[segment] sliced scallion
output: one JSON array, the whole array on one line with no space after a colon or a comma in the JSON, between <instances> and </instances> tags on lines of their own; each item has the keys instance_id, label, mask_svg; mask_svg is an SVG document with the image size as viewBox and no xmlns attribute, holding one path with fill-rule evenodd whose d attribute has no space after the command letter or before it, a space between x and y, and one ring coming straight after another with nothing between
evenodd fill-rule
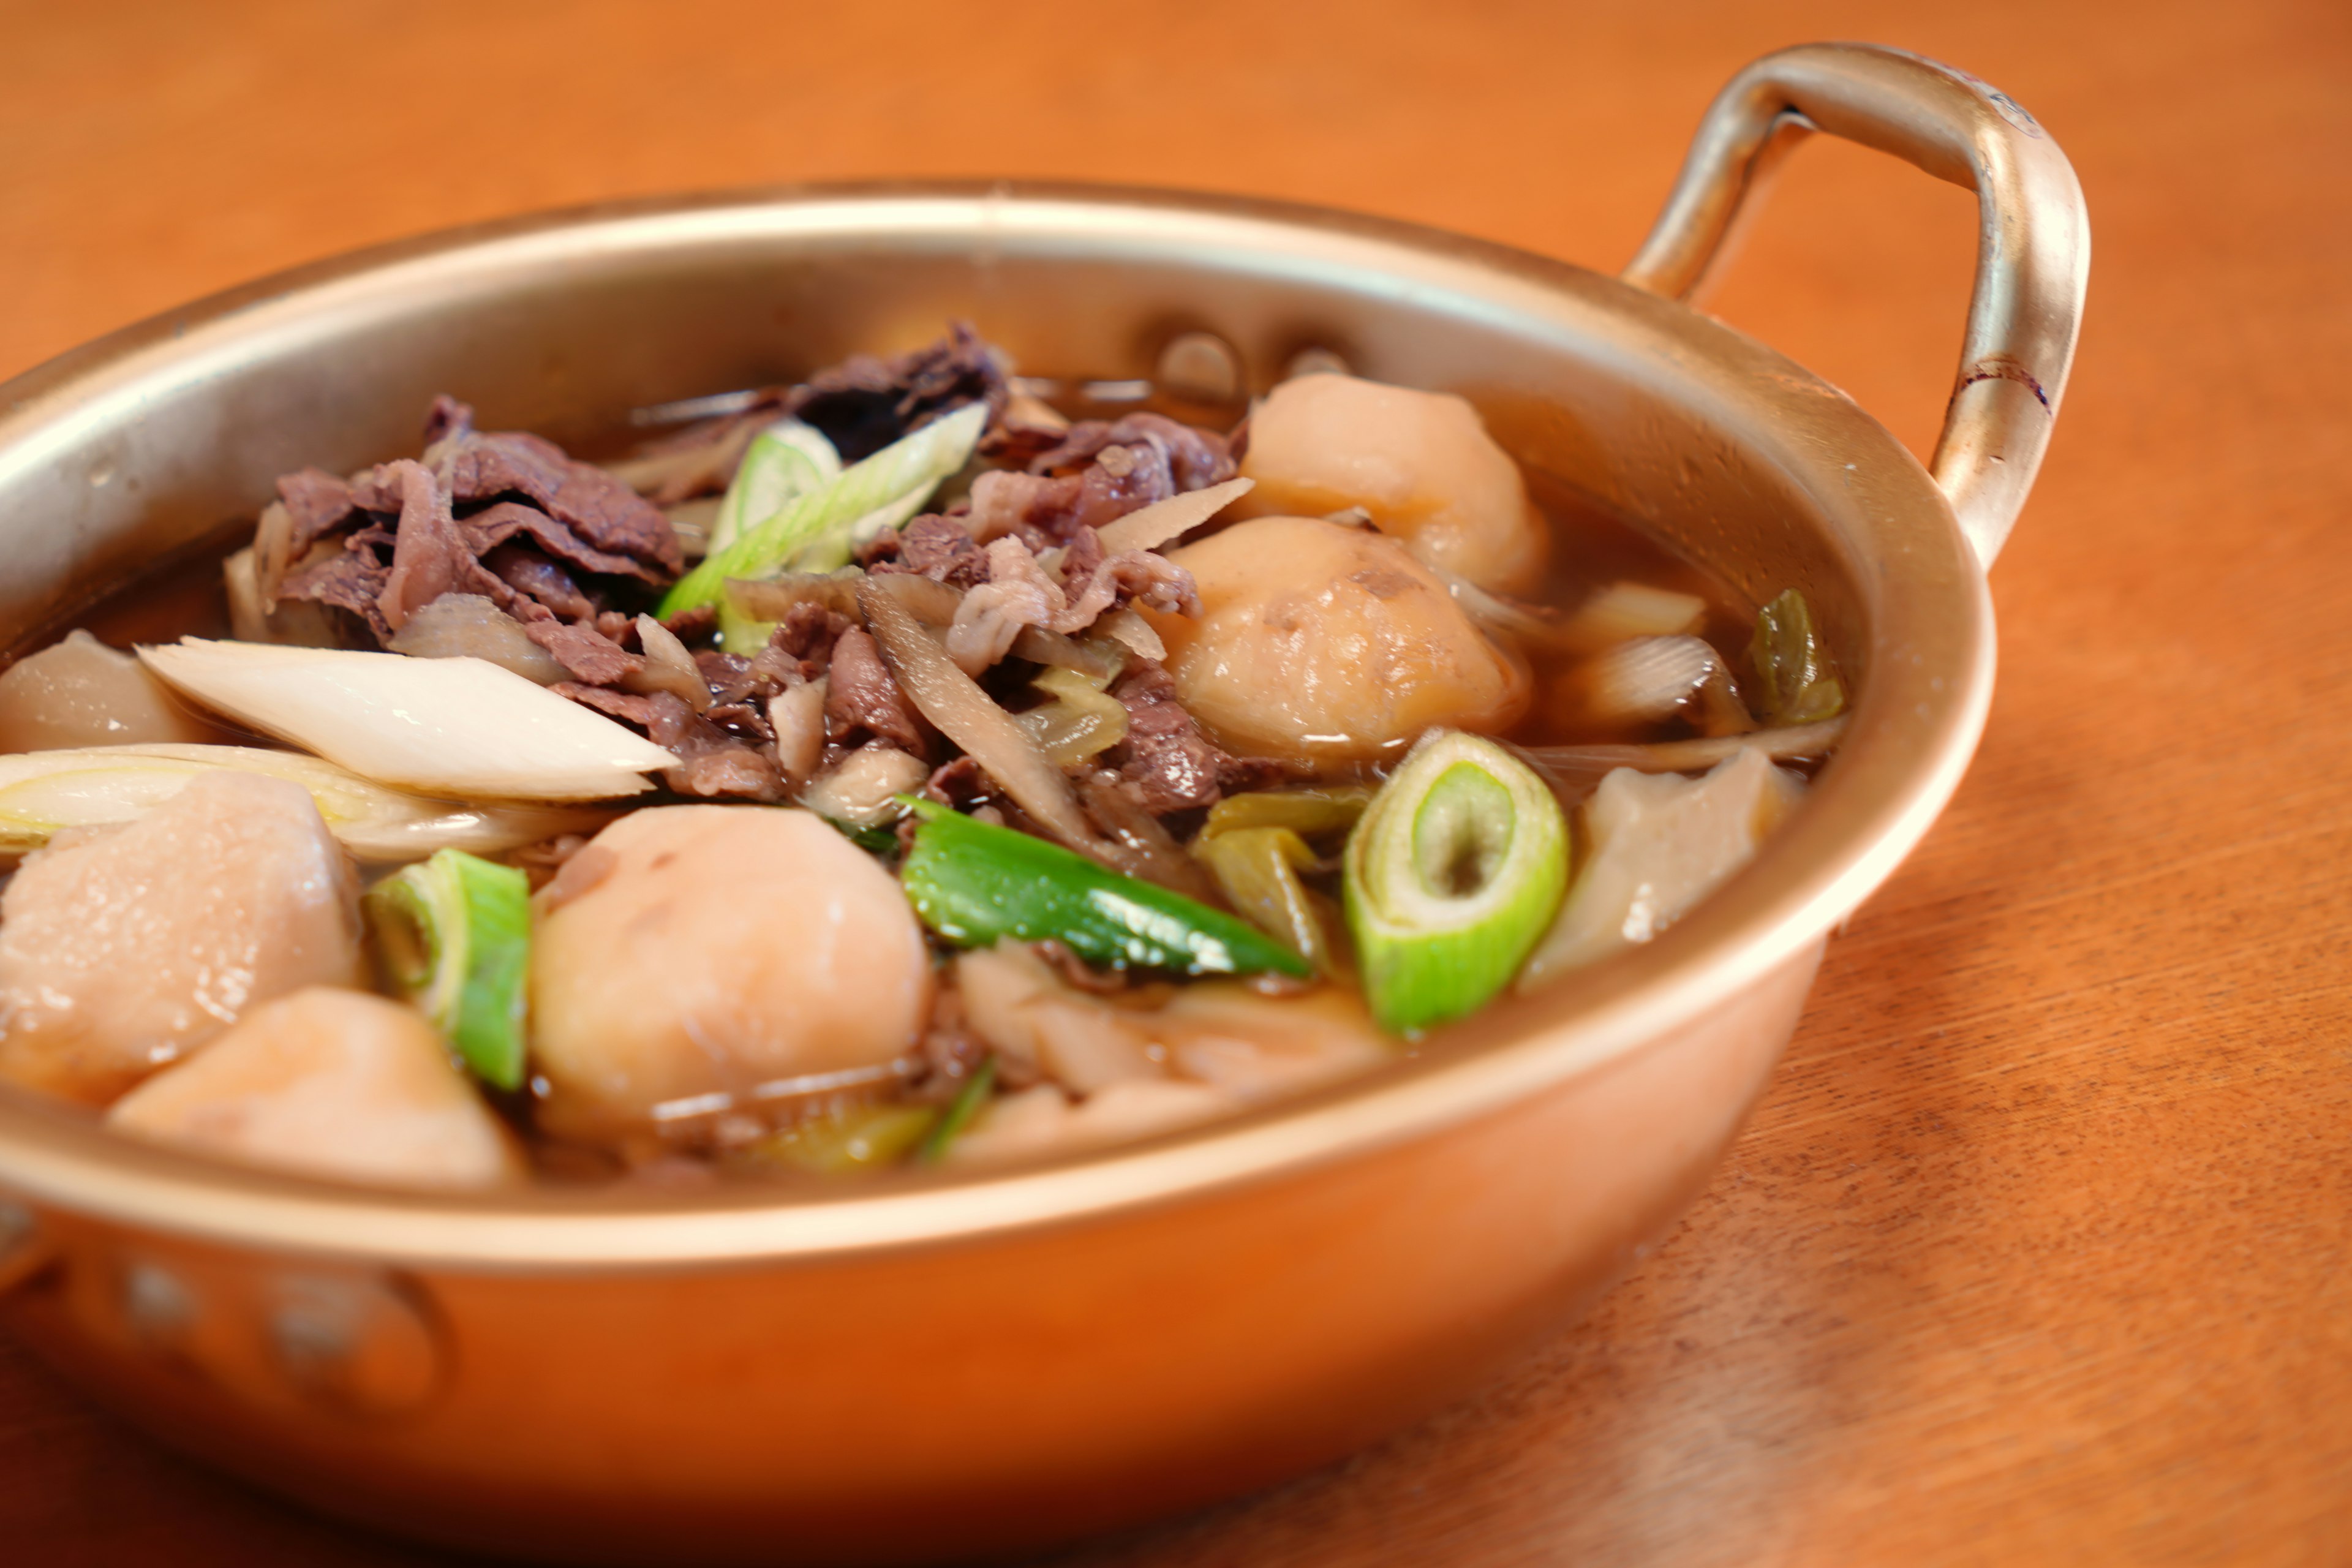
<instances>
[{"instance_id":1,"label":"sliced scallion","mask_svg":"<svg viewBox=\"0 0 2352 1568\"><path fill-rule=\"evenodd\" d=\"M460 1059L483 1080L504 1090L519 1089L524 1079L526 990L530 935L528 879L523 871L445 848L375 885L365 897L365 907L392 980L451 1041Z\"/></svg>"},{"instance_id":2,"label":"sliced scallion","mask_svg":"<svg viewBox=\"0 0 2352 1568\"><path fill-rule=\"evenodd\" d=\"M1208 868L1224 896L1236 910L1304 957L1318 973L1330 973L1335 964L1320 907L1329 901L1306 887L1298 873L1322 863L1298 833L1288 826L1252 826L1199 835L1192 852Z\"/></svg>"},{"instance_id":3,"label":"sliced scallion","mask_svg":"<svg viewBox=\"0 0 2352 1568\"><path fill-rule=\"evenodd\" d=\"M996 1075L996 1058L992 1054L980 1064L955 1097L923 1143L917 1159L924 1164L940 1161L992 1095Z\"/></svg>"},{"instance_id":4,"label":"sliced scallion","mask_svg":"<svg viewBox=\"0 0 2352 1568\"><path fill-rule=\"evenodd\" d=\"M1016 830L972 820L929 800L902 795L901 802L923 820L901 868L901 883L923 922L949 942L962 947L986 947L1001 940L1060 942L1089 963L1190 974L1278 972L1305 979L1312 973L1303 958L1243 921L1149 882L1106 869L1078 854Z\"/></svg>"},{"instance_id":5,"label":"sliced scallion","mask_svg":"<svg viewBox=\"0 0 2352 1568\"><path fill-rule=\"evenodd\" d=\"M1831 656L1817 633L1809 605L1801 592L1791 589L1782 593L1759 613L1749 652L1757 674L1761 711L1775 727L1811 724L1835 717L1845 706L1845 694Z\"/></svg>"},{"instance_id":6,"label":"sliced scallion","mask_svg":"<svg viewBox=\"0 0 2352 1568\"><path fill-rule=\"evenodd\" d=\"M1565 819L1551 791L1532 769L1494 741L1457 731L1434 731L1418 745L1377 795L1348 841L1344 860L1343 900L1370 1006L1381 1026L1402 1035L1468 1015L1506 987L1555 915L1568 879L1569 846Z\"/></svg>"},{"instance_id":7,"label":"sliced scallion","mask_svg":"<svg viewBox=\"0 0 2352 1568\"><path fill-rule=\"evenodd\" d=\"M987 421L987 405L975 402L908 435L792 500L764 521L750 523L726 546L714 550L663 598L660 616L666 619L719 599L728 578L758 579L786 570L828 572L848 563L862 524L875 532L909 519L941 481L961 468L968 459Z\"/></svg>"}]
</instances>

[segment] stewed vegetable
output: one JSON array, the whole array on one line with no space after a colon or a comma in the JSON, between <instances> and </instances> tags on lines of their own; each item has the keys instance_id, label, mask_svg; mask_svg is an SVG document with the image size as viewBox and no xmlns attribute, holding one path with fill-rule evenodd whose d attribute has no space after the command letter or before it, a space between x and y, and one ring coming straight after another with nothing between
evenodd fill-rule
<instances>
[{"instance_id":1,"label":"stewed vegetable","mask_svg":"<svg viewBox=\"0 0 2352 1568\"><path fill-rule=\"evenodd\" d=\"M109 611L1 675L0 853L22 858L0 900L0 1079L101 1108L118 1131L260 1166L394 1185L482 1188L519 1178L834 1181L892 1171L961 1170L1165 1132L1435 1048L1507 991L1552 984L1662 931L1754 855L1843 731L1850 692L1817 606L1791 589L1754 610L1621 523L1525 475L1462 396L1323 373L1289 380L1208 426L1195 403L1095 403L1087 384L1020 381L1003 354L961 325L937 344L729 397L720 413L599 464L437 398L415 458L281 477L247 545L219 563L227 622L124 653Z\"/></svg>"}]
</instances>

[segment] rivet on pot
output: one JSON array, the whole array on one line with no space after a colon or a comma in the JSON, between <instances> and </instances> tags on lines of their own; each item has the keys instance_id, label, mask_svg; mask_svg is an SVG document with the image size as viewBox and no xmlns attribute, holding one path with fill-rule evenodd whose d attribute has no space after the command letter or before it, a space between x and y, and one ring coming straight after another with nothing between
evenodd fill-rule
<instances>
[{"instance_id":1,"label":"rivet on pot","mask_svg":"<svg viewBox=\"0 0 2352 1568\"><path fill-rule=\"evenodd\" d=\"M1351 371L1349 364L1342 356L1327 348L1310 346L1294 354L1285 366L1285 379L1294 379L1307 375L1319 374L1349 374Z\"/></svg>"},{"instance_id":2,"label":"rivet on pot","mask_svg":"<svg viewBox=\"0 0 2352 1568\"><path fill-rule=\"evenodd\" d=\"M413 1291L386 1278L293 1276L279 1280L268 1321L268 1340L276 1363L288 1380L314 1401L353 1415L382 1416L411 1413L429 1403L442 1386L446 1359L438 1334Z\"/></svg>"},{"instance_id":3,"label":"rivet on pot","mask_svg":"<svg viewBox=\"0 0 2352 1568\"><path fill-rule=\"evenodd\" d=\"M1231 402L1241 394L1242 375L1238 356L1224 340L1211 332L1195 331L1182 333L1166 344L1159 359L1155 379L1161 389L1181 397L1209 403Z\"/></svg>"},{"instance_id":4,"label":"rivet on pot","mask_svg":"<svg viewBox=\"0 0 2352 1568\"><path fill-rule=\"evenodd\" d=\"M29 1206L12 1199L0 1198L0 1292L4 1292L35 1275L50 1258L50 1250L42 1244L37 1221Z\"/></svg>"},{"instance_id":5,"label":"rivet on pot","mask_svg":"<svg viewBox=\"0 0 2352 1568\"><path fill-rule=\"evenodd\" d=\"M133 1337L153 1349L165 1350L180 1347L199 1317L200 1304L194 1291L177 1275L157 1264L141 1261L128 1264L121 1274L120 1309L125 1324Z\"/></svg>"}]
</instances>

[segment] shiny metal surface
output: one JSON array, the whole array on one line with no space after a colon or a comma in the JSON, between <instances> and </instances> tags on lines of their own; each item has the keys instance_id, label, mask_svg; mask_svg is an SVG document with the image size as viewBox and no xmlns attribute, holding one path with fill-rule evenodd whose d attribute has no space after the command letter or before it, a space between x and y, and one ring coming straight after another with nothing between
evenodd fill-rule
<instances>
[{"instance_id":1,"label":"shiny metal surface","mask_svg":"<svg viewBox=\"0 0 2352 1568\"><path fill-rule=\"evenodd\" d=\"M1984 563L1991 564L2025 500L2047 445L2078 336L2091 258L2087 210L2071 163L2031 115L2003 92L1965 73L1896 49L1842 44L1797 47L1759 59L1738 74L1712 104L1656 226L1623 275L1628 281L1673 299L1690 300L1704 285L1750 196L1798 139L1818 130L1892 153L1937 176L1976 191L1980 207L1979 261L1958 372L1930 468Z\"/></svg>"},{"instance_id":2,"label":"shiny metal surface","mask_svg":"<svg viewBox=\"0 0 2352 1568\"><path fill-rule=\"evenodd\" d=\"M234 1170L114 1140L67 1113L0 1100L0 1194L32 1214L43 1258L5 1301L10 1322L112 1404L194 1452L334 1510L437 1539L578 1561L899 1561L1051 1542L1274 1480L1338 1455L1453 1397L1594 1297L1704 1182L1790 1036L1828 931L1897 865L1957 785L1984 720L1994 652L1981 565L1936 483L1878 425L1797 365L1674 301L1577 268L1403 225L1268 204L1112 190L969 185L792 191L617 206L502 224L320 265L136 327L11 383L0 417L0 531L18 567L0 582L0 626L21 632L56 618L132 566L251 513L276 473L306 461L343 468L412 446L418 412L442 389L477 402L486 424L586 437L626 408L793 375L855 351L903 347L965 314L1035 374L1145 376L1186 333L1212 333L1255 390L1305 353L1336 353L1365 375L1465 392L1521 461L1633 517L1752 598L1804 588L1861 693L1843 752L1755 865L1654 942L1439 1036L1393 1068L1250 1117L1096 1155L961 1182L915 1174L817 1198L747 1186L701 1193L534 1191L480 1203L366 1192Z\"/></svg>"}]
</instances>

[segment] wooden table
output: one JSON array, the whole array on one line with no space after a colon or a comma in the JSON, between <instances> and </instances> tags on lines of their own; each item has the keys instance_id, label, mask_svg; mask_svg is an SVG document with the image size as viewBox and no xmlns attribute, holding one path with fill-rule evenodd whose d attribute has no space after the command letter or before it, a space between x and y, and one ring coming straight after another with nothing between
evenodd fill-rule
<instances>
[{"instance_id":1,"label":"wooden table","mask_svg":"<svg viewBox=\"0 0 2352 1568\"><path fill-rule=\"evenodd\" d=\"M1834 945L1787 1067L1710 1192L1608 1304L1470 1404L1286 1489L1074 1555L1088 1565L2303 1562L2352 1559L2352 14L2336 0L1789 4L1054 6L271 3L42 5L10 0L0 58L0 374L179 300L294 262L416 230L604 195L804 177L999 172L1240 189L1401 215L1609 268L1633 250L1706 98L1747 58L1811 37L1880 38L1965 66L2026 102L2073 154L2092 204L2098 258L2078 372L2040 490L1993 578L2004 633L2002 685L1977 766L1933 837ZM1820 142L1801 153L1715 309L1839 382L1917 447L1928 442L1956 355L1973 243L1970 198L1865 153ZM311 1521L168 1457L94 1413L13 1347L0 1345L0 1560L30 1564L415 1563L425 1555Z\"/></svg>"}]
</instances>

